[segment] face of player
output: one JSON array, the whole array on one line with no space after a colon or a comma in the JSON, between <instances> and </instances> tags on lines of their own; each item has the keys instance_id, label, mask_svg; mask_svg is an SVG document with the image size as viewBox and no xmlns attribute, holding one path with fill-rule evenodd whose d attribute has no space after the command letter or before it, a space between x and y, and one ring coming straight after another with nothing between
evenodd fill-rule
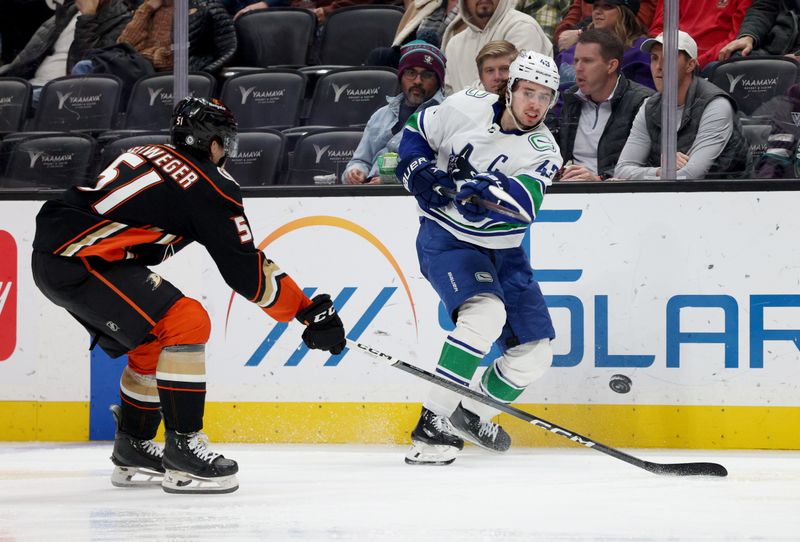
<instances>
[{"instance_id":1,"label":"face of player","mask_svg":"<svg viewBox=\"0 0 800 542\"><path fill-rule=\"evenodd\" d=\"M415 67L404 70L401 79L401 86L405 99L406 104L410 106L419 106L433 96L439 87L439 81L436 72L419 67Z\"/></svg>"},{"instance_id":2,"label":"face of player","mask_svg":"<svg viewBox=\"0 0 800 542\"><path fill-rule=\"evenodd\" d=\"M481 83L486 91L497 94L500 88L506 85L507 83L511 58L504 56L498 57L489 57L483 60L479 76Z\"/></svg>"},{"instance_id":3,"label":"face of player","mask_svg":"<svg viewBox=\"0 0 800 542\"><path fill-rule=\"evenodd\" d=\"M553 91L549 88L539 84L524 80L521 80L517 83L512 95L512 101L511 105L512 113L520 125L527 127L534 126L542 120L548 111L553 94Z\"/></svg>"},{"instance_id":4,"label":"face of player","mask_svg":"<svg viewBox=\"0 0 800 542\"><path fill-rule=\"evenodd\" d=\"M583 94L598 99L604 99L607 85L613 85L616 79L616 60L605 61L601 54L601 46L596 43L577 43L575 50L574 65L576 76L576 83Z\"/></svg>"},{"instance_id":5,"label":"face of player","mask_svg":"<svg viewBox=\"0 0 800 542\"><path fill-rule=\"evenodd\" d=\"M618 6L608 3L603 0L598 0L594 2L592 12L592 20L595 28L613 30L620 16Z\"/></svg>"},{"instance_id":6,"label":"face of player","mask_svg":"<svg viewBox=\"0 0 800 542\"><path fill-rule=\"evenodd\" d=\"M656 43L650 48L651 72L657 92L663 92L663 45ZM696 61L688 58L686 54L681 52L677 56L678 80L678 85L679 89L687 85L692 76L696 65Z\"/></svg>"},{"instance_id":7,"label":"face of player","mask_svg":"<svg viewBox=\"0 0 800 542\"><path fill-rule=\"evenodd\" d=\"M472 15L472 22L478 25L485 25L495 12L499 0L466 0L465 4L468 12Z\"/></svg>"}]
</instances>

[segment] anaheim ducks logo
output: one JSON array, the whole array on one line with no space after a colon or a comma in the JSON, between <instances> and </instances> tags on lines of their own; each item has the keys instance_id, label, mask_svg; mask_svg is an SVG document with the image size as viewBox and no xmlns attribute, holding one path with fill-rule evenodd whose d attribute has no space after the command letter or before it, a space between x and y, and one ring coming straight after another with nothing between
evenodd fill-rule
<instances>
[{"instance_id":1,"label":"anaheim ducks logo","mask_svg":"<svg viewBox=\"0 0 800 542\"><path fill-rule=\"evenodd\" d=\"M151 273L146 279L146 283L150 285L152 292L159 288L162 283L162 277L155 273Z\"/></svg>"}]
</instances>

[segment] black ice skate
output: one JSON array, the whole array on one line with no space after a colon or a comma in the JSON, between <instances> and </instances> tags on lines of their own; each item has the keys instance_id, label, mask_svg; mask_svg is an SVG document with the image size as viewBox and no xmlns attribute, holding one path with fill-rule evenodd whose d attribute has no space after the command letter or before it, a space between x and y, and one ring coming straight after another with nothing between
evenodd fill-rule
<instances>
[{"instance_id":1,"label":"black ice skate","mask_svg":"<svg viewBox=\"0 0 800 542\"><path fill-rule=\"evenodd\" d=\"M115 466L111 479L113 485L119 487L157 486L162 484L165 470L162 465L162 460L164 452L162 447L151 440L138 439L120 430L121 420L121 409L119 405L111 405L110 408L116 424L115 440L111 459Z\"/></svg>"},{"instance_id":2,"label":"black ice skate","mask_svg":"<svg viewBox=\"0 0 800 542\"><path fill-rule=\"evenodd\" d=\"M511 439L507 432L498 424L493 423L490 421L482 421L478 415L464 408L462 404L459 405L450 417L450 421L454 429L454 433L462 437L468 441L490 451L499 452L506 452L510 447L511 443Z\"/></svg>"},{"instance_id":3,"label":"black ice skate","mask_svg":"<svg viewBox=\"0 0 800 542\"><path fill-rule=\"evenodd\" d=\"M208 441L206 435L200 431L186 434L168 430L165 435L166 439L163 463L166 471L162 487L167 493L230 493L239 488L237 476L238 466L236 462L207 449Z\"/></svg>"},{"instance_id":4,"label":"black ice skate","mask_svg":"<svg viewBox=\"0 0 800 542\"><path fill-rule=\"evenodd\" d=\"M421 415L417 425L411 433L412 445L405 457L405 462L409 464L438 465L447 465L454 461L458 452L463 449L464 443L462 439L454 435L454 431L447 417L439 415L423 407Z\"/></svg>"}]
</instances>

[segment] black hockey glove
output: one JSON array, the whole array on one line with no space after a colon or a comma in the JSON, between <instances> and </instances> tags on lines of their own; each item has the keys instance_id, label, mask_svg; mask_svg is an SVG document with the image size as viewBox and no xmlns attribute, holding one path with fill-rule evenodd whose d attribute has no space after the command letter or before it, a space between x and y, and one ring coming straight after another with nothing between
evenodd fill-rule
<instances>
[{"instance_id":1,"label":"black hockey glove","mask_svg":"<svg viewBox=\"0 0 800 542\"><path fill-rule=\"evenodd\" d=\"M456 190L456 185L447 172L436 168L434 163L424 157L420 156L401 160L396 170L406 189L415 196L421 208L426 209L445 206L452 201L449 197L438 194L434 189L437 184Z\"/></svg>"},{"instance_id":2,"label":"black hockey glove","mask_svg":"<svg viewBox=\"0 0 800 542\"><path fill-rule=\"evenodd\" d=\"M312 299L312 304L297 313L296 318L307 326L302 335L302 339L308 348L326 350L335 355L340 353L346 345L344 326L335 309L328 294L319 294Z\"/></svg>"}]
</instances>

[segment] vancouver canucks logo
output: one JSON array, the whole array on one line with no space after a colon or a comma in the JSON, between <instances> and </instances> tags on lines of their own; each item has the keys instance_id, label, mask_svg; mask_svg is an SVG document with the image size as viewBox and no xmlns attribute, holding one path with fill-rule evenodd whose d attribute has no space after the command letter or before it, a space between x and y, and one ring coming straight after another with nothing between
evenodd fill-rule
<instances>
[{"instance_id":1,"label":"vancouver canucks logo","mask_svg":"<svg viewBox=\"0 0 800 542\"><path fill-rule=\"evenodd\" d=\"M479 171L471 164L469 159L474 149L472 144L468 144L457 154L451 151L448 163L448 173L452 179L456 181L463 180L471 180Z\"/></svg>"}]
</instances>

